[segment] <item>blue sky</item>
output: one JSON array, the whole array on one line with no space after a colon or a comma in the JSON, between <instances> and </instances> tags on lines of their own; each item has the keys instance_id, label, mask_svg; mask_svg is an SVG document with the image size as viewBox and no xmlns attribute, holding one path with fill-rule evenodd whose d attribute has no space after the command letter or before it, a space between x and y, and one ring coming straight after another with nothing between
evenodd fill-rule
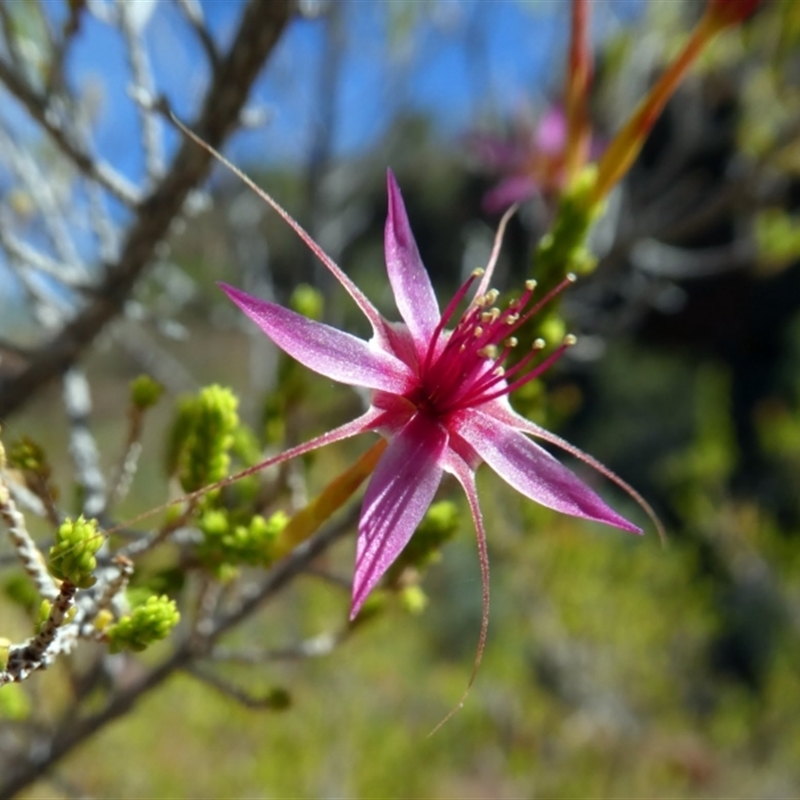
<instances>
[{"instance_id":1,"label":"blue sky","mask_svg":"<svg viewBox=\"0 0 800 800\"><path fill-rule=\"evenodd\" d=\"M393 121L404 112L424 113L441 139L455 141L477 121L507 118L523 106L535 107L560 94L568 35L570 3L565 0L344 0L341 4L341 56L332 91L331 151L334 159L366 151L390 129ZM321 83L328 23L322 18L293 20L278 45L252 94L253 106L265 113L266 123L236 135L227 147L230 157L252 169L257 163L302 166L308 158L321 117ZM68 82L90 111L90 126L96 149L115 169L137 183L144 177L140 112L129 95L130 72L125 44L117 28L87 13L65 63ZM157 92L165 94L179 114L191 120L211 74L203 49L174 1L130 0L136 24L141 26ZM594 37L599 40L640 15L644 0L595 0L592 7ZM244 0L202 0L202 9L214 39L223 51L233 37ZM92 231L86 226L86 199L79 191L63 204L79 251L89 264L96 259ZM20 106L0 89L0 125L36 150L37 129ZM0 250L0 327L23 308L18 301L20 286L13 287ZM66 16L67 0L50 0L40 5L58 30ZM26 239L46 253L50 247L46 225L27 224ZM175 132L159 122L164 140L163 160L168 161L179 140ZM13 171L0 161L0 189L7 193L14 180ZM36 43L34 5L23 6L33 19L31 41ZM94 7L114 11L114 2L96 0Z\"/></svg>"},{"instance_id":2,"label":"blue sky","mask_svg":"<svg viewBox=\"0 0 800 800\"><path fill-rule=\"evenodd\" d=\"M343 53L335 98L335 128L332 141L335 154L349 155L369 147L387 130L396 114L405 108L427 113L442 136L456 137L480 114L508 115L514 108L560 90L563 59L567 44L569 4L566 0L417 0L410 2L366 0L348 0L342 4ZM239 159L301 164L307 157L318 116L320 74L327 26L322 18L294 21L278 46L254 93L254 102L266 112L269 121L258 130L239 135L229 151ZM102 86L102 104L96 132L100 152L129 176L138 177L142 167L137 139L139 129L137 113L127 95L128 71L122 41L108 25L90 19L83 29L68 67L72 83L82 90ZM183 114L190 115L209 76L204 55L173 3L160 2L146 21L145 33L156 84ZM209 27L220 44L230 42L243 3L238 0L206 0L202 4ZM594 27L601 38L621 22L635 17L643 4L637 0L596 2ZM151 4L138 0L137 5L143 8Z\"/></svg>"}]
</instances>

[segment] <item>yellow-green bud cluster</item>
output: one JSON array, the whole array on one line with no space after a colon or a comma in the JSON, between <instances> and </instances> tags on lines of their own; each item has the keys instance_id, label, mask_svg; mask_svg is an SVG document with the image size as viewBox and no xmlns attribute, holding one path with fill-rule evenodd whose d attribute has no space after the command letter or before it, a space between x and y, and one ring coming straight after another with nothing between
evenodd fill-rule
<instances>
[{"instance_id":1,"label":"yellow-green bud cluster","mask_svg":"<svg viewBox=\"0 0 800 800\"><path fill-rule=\"evenodd\" d=\"M43 448L38 443L26 436L12 443L7 454L8 463L11 467L40 475L44 478L49 478L51 471Z\"/></svg>"},{"instance_id":2,"label":"yellow-green bud cluster","mask_svg":"<svg viewBox=\"0 0 800 800\"><path fill-rule=\"evenodd\" d=\"M130 385L130 397L132 405L137 409L142 411L156 404L163 393L165 387L147 375L141 375L133 380Z\"/></svg>"},{"instance_id":3,"label":"yellow-green bud cluster","mask_svg":"<svg viewBox=\"0 0 800 800\"><path fill-rule=\"evenodd\" d=\"M66 520L57 530L55 543L49 553L49 570L56 578L69 581L79 588L87 588L93 585L96 579L92 574L97 566L95 555L105 540L94 519L86 520L82 516L75 520Z\"/></svg>"},{"instance_id":4,"label":"yellow-green bud cluster","mask_svg":"<svg viewBox=\"0 0 800 800\"><path fill-rule=\"evenodd\" d=\"M234 523L226 510L212 509L204 512L199 520L198 525L204 536L204 542L198 546L198 556L202 562L211 567L218 567L224 564L235 565L244 564L252 566L261 566L269 564L273 558L274 545L290 518L280 510L267 519L260 515L254 515L246 525Z\"/></svg>"},{"instance_id":5,"label":"yellow-green bud cluster","mask_svg":"<svg viewBox=\"0 0 800 800\"><path fill-rule=\"evenodd\" d=\"M460 517L457 507L451 501L443 501L432 504L413 536L389 571L389 583L393 581L408 567L422 569L439 559L440 548L457 533L460 523Z\"/></svg>"},{"instance_id":6,"label":"yellow-green bud cluster","mask_svg":"<svg viewBox=\"0 0 800 800\"><path fill-rule=\"evenodd\" d=\"M237 410L238 400L229 389L214 385L202 389L197 398L184 400L180 405L178 415L173 427L167 463L171 472L176 472L184 490L190 492L222 478L227 474L230 462L228 453L234 441L234 433L239 424Z\"/></svg>"},{"instance_id":7,"label":"yellow-green bud cluster","mask_svg":"<svg viewBox=\"0 0 800 800\"><path fill-rule=\"evenodd\" d=\"M180 620L180 615L174 601L164 595L149 597L145 603L135 608L131 614L125 616L106 630L110 652L114 653L124 650L139 652L144 650L152 644L167 637Z\"/></svg>"}]
</instances>

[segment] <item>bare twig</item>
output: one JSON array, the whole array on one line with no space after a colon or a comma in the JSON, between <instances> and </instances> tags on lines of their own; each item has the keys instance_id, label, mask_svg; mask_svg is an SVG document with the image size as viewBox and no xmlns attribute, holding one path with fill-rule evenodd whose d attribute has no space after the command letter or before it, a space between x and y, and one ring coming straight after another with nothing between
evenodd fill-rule
<instances>
[{"instance_id":1,"label":"bare twig","mask_svg":"<svg viewBox=\"0 0 800 800\"><path fill-rule=\"evenodd\" d=\"M261 697L257 697L234 685L218 676L212 674L194 665L188 665L184 671L227 697L231 698L245 707L252 710L264 710L269 709L282 710L286 708L286 694L280 691L273 691Z\"/></svg>"}]
</instances>

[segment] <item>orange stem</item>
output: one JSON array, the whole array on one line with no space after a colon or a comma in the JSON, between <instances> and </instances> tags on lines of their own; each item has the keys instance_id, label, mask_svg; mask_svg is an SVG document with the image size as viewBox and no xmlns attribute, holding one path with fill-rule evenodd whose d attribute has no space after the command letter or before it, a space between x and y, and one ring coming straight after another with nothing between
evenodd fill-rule
<instances>
[{"instance_id":1,"label":"orange stem","mask_svg":"<svg viewBox=\"0 0 800 800\"><path fill-rule=\"evenodd\" d=\"M591 134L588 107L592 70L589 40L589 26L591 6L588 0L573 0L572 7L569 69L565 95L565 102L567 118L567 138L565 156L565 169L568 185L588 160Z\"/></svg>"},{"instance_id":2,"label":"orange stem","mask_svg":"<svg viewBox=\"0 0 800 800\"><path fill-rule=\"evenodd\" d=\"M627 173L640 151L649 132L692 64L721 27L711 13L706 13L701 19L681 53L670 65L624 126L617 134L600 161L597 179L591 198L592 205L603 199L617 182Z\"/></svg>"}]
</instances>

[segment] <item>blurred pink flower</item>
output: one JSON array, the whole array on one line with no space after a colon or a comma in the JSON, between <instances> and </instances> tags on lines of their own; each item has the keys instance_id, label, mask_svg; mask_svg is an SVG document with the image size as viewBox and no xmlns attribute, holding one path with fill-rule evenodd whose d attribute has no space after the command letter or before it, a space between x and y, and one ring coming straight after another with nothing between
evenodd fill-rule
<instances>
[{"instance_id":1,"label":"blurred pink flower","mask_svg":"<svg viewBox=\"0 0 800 800\"><path fill-rule=\"evenodd\" d=\"M411 537L433 499L445 471L455 476L465 490L477 533L484 586L483 644L488 613L488 564L484 526L475 485L475 470L483 461L515 489L532 500L560 512L637 532L641 530L610 509L599 496L525 434L549 442L596 468L646 506L636 493L610 471L560 438L513 412L507 394L545 371L572 342L571 336L547 358L539 359L538 346L505 372L502 366L516 344L512 334L569 282L569 278L541 301L533 302L534 282L528 282L523 295L504 310L494 307L498 292L488 289L506 220L501 223L487 271L473 273L441 314L434 291L417 249L398 187L390 171L387 178L389 203L385 234L385 252L388 275L403 323L388 322L344 272L316 244L291 216L265 193L259 193L281 214L338 280L370 321L374 335L367 341L221 283L223 290L278 347L307 367L332 380L370 390L371 404L362 416L269 460L276 463L363 432L376 431L389 440L366 489L360 518L351 609L351 619ZM474 294L460 317L456 311L474 285ZM547 139L548 129L541 128L540 142Z\"/></svg>"},{"instance_id":2,"label":"blurred pink flower","mask_svg":"<svg viewBox=\"0 0 800 800\"><path fill-rule=\"evenodd\" d=\"M485 134L476 133L467 138L467 147L488 171L506 176L483 197L483 208L488 213L497 213L538 193L549 196L561 190L565 180L565 160L567 141L567 118L561 106L553 106L545 112L536 125L527 119L517 120L512 135L506 138Z\"/></svg>"}]
</instances>

